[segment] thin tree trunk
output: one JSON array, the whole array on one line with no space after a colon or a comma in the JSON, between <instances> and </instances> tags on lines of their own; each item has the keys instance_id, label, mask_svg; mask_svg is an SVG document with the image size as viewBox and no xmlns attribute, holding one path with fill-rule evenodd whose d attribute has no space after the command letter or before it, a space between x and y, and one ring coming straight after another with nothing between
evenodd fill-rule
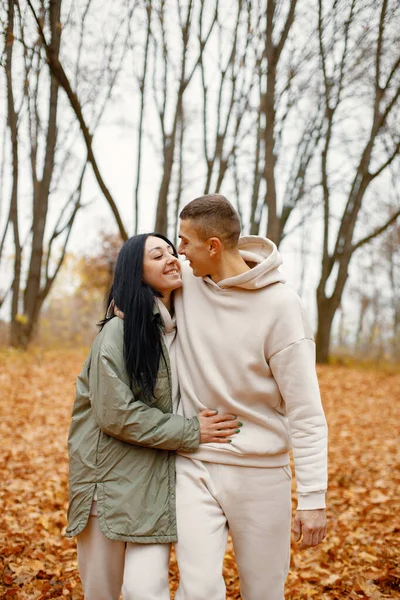
<instances>
[{"instance_id":1,"label":"thin tree trunk","mask_svg":"<svg viewBox=\"0 0 400 600\"><path fill-rule=\"evenodd\" d=\"M12 182L11 197L9 219L12 225L13 230L15 251L14 262L14 273L12 287L10 345L19 346L21 325L18 319L19 307L19 294L21 275L21 267L22 255L19 231L18 216L18 194L19 172L18 139L18 116L15 109L12 75L13 54L14 42L14 0L9 0L8 5L8 20L6 34L6 62L5 66L7 86L7 98L8 124L11 136L12 156Z\"/></svg>"},{"instance_id":2,"label":"thin tree trunk","mask_svg":"<svg viewBox=\"0 0 400 600\"><path fill-rule=\"evenodd\" d=\"M358 350L361 344L362 340L362 335L364 327L365 318L367 313L368 308L370 304L370 299L366 296L362 296L361 298L358 324L355 341L355 350Z\"/></svg>"},{"instance_id":3,"label":"thin tree trunk","mask_svg":"<svg viewBox=\"0 0 400 600\"><path fill-rule=\"evenodd\" d=\"M277 212L277 204L275 180L275 164L276 160L274 151L275 141L274 137L276 116L275 105L276 76L277 62L276 53L272 38L275 9L275 0L268 0L267 5L266 58L267 56L267 67L266 90L264 101L265 119L264 148L265 155L264 168L264 177L266 184L265 204L268 208L268 214L267 237L279 245L279 222Z\"/></svg>"},{"instance_id":4,"label":"thin tree trunk","mask_svg":"<svg viewBox=\"0 0 400 600\"><path fill-rule=\"evenodd\" d=\"M260 167L261 145L262 138L261 123L261 115L262 113L261 106L257 116L257 130L255 152L253 182L251 203L250 224L250 235L257 235L259 231L261 214L257 215L259 208L259 199L261 179ZM262 95L262 85L261 64L261 60L258 66L258 76L260 103L263 102Z\"/></svg>"},{"instance_id":5,"label":"thin tree trunk","mask_svg":"<svg viewBox=\"0 0 400 600\"><path fill-rule=\"evenodd\" d=\"M140 83L140 92L141 96L138 132L137 155L136 177L135 194L134 198L135 234L138 234L139 220L139 194L140 190L141 168L142 155L143 135L144 105L146 89L146 85L148 65L148 57L151 32L152 2L148 0L146 4L147 22L147 29L143 65L143 71Z\"/></svg>"},{"instance_id":6,"label":"thin tree trunk","mask_svg":"<svg viewBox=\"0 0 400 600\"><path fill-rule=\"evenodd\" d=\"M183 186L183 168L184 146L184 139L185 129L184 116L180 124L179 135L179 153L178 176L178 187L175 204L174 223L174 233L173 240L176 242L178 238L178 234L179 216Z\"/></svg>"},{"instance_id":7,"label":"thin tree trunk","mask_svg":"<svg viewBox=\"0 0 400 600\"><path fill-rule=\"evenodd\" d=\"M264 136L264 167L263 174L266 184L264 203L268 211L267 236L279 246L282 235L282 226L278 212L275 169L276 165L275 143L276 133L276 90L277 72L279 61L290 31L294 21L297 0L291 0L287 18L278 41L274 43L276 32L275 20L276 0L267 0L265 56L267 61L266 84L266 90L259 108L264 114L265 123Z\"/></svg>"}]
</instances>

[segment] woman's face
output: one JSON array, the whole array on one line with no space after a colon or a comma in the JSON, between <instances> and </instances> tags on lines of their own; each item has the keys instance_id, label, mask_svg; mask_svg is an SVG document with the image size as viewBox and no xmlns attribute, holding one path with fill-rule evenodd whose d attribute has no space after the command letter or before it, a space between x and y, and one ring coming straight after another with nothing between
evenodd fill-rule
<instances>
[{"instance_id":1,"label":"woman's face","mask_svg":"<svg viewBox=\"0 0 400 600\"><path fill-rule=\"evenodd\" d=\"M154 236L149 236L146 241L144 250L143 269L143 282L164 295L182 286L181 271L181 266L179 260L174 256L172 247L162 239Z\"/></svg>"}]
</instances>

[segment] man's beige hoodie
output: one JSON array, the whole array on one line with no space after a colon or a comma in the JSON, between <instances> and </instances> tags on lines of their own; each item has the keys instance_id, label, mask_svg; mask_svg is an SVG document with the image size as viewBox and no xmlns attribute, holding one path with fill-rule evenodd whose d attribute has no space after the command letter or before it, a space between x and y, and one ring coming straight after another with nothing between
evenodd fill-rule
<instances>
[{"instance_id":1,"label":"man's beige hoodie","mask_svg":"<svg viewBox=\"0 0 400 600\"><path fill-rule=\"evenodd\" d=\"M175 305L178 330L177 343L177 363L181 397L179 412L190 418L206 407L237 415L243 426L240 433L235 435L231 444L203 444L190 458L210 462L242 466L263 467L286 466L289 461L289 448L293 449L297 486L299 509L316 509L325 507L325 492L327 485L327 430L315 368L315 348L313 333L300 300L296 293L284 283L284 279L278 268L282 263L275 245L268 239L255 236L247 236L240 239L239 248L242 256L251 268L248 272L215 283L208 277L196 278L188 264L183 264L183 289L176 294Z\"/></svg>"}]
</instances>

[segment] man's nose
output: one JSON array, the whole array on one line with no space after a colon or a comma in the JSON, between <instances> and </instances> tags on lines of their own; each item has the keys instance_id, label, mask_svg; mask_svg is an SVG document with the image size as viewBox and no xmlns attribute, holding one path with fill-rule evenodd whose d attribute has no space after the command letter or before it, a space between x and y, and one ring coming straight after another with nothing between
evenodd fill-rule
<instances>
[{"instance_id":1,"label":"man's nose","mask_svg":"<svg viewBox=\"0 0 400 600\"><path fill-rule=\"evenodd\" d=\"M178 254L182 255L183 253L184 255L184 252L182 248L182 243L180 243L178 247Z\"/></svg>"}]
</instances>

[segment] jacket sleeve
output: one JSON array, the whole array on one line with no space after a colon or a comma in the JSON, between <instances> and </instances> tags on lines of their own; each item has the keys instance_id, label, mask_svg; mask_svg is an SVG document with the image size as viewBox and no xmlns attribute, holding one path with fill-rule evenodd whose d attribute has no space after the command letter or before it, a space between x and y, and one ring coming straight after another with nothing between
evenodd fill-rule
<instances>
[{"instance_id":1,"label":"jacket sleeve","mask_svg":"<svg viewBox=\"0 0 400 600\"><path fill-rule=\"evenodd\" d=\"M269 362L272 373L277 383L283 399L288 420L297 483L298 509L303 510L325 508L325 494L327 487L327 426L321 400L315 365L315 340L305 337L290 344L272 356Z\"/></svg>"},{"instance_id":2,"label":"jacket sleeve","mask_svg":"<svg viewBox=\"0 0 400 600\"><path fill-rule=\"evenodd\" d=\"M179 415L164 413L158 409L136 399L128 383L125 369L123 373L120 366L123 362L123 356L119 348L108 342L102 345L92 365L90 376L90 396L92 407L96 421L100 429L105 433L128 443L167 450L195 451L199 447L200 437L200 429L198 417L187 419Z\"/></svg>"}]
</instances>

